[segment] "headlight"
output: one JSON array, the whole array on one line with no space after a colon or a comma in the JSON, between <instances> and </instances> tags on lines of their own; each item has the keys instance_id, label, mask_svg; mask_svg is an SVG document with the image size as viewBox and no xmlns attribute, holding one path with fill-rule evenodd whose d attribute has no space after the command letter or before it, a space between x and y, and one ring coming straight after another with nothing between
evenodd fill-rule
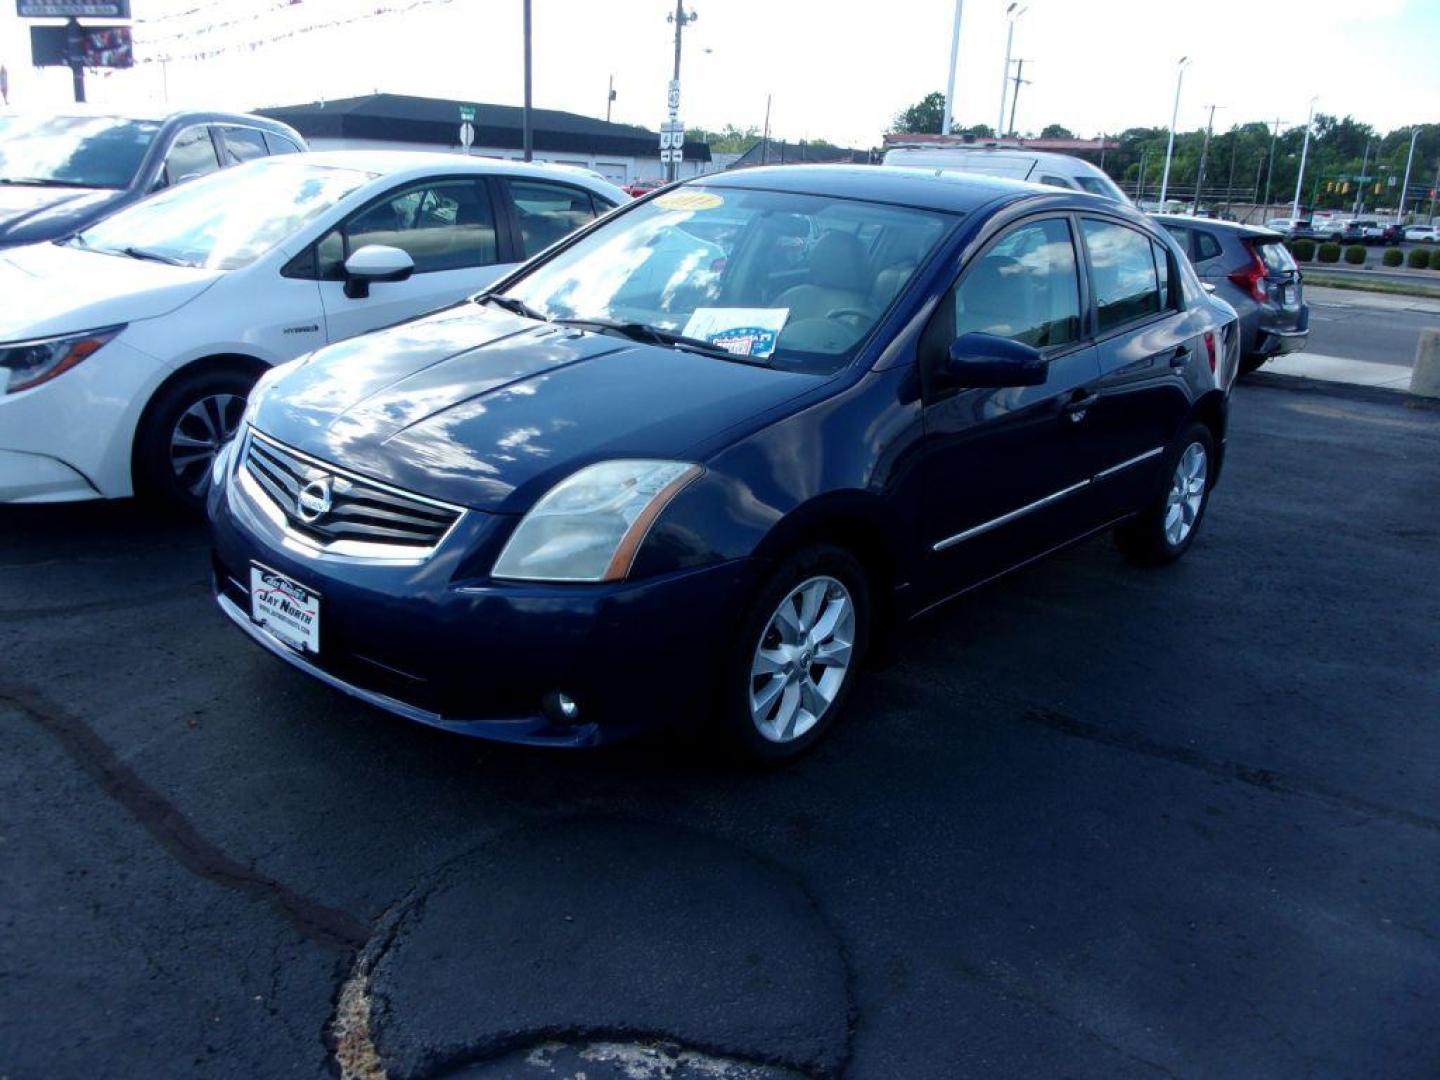
<instances>
[{"instance_id":1,"label":"headlight","mask_svg":"<svg viewBox=\"0 0 1440 1080\"><path fill-rule=\"evenodd\" d=\"M36 386L56 377L95 353L124 329L124 324L83 333L0 345L0 388L6 393L13 393Z\"/></svg>"},{"instance_id":2,"label":"headlight","mask_svg":"<svg viewBox=\"0 0 1440 1080\"><path fill-rule=\"evenodd\" d=\"M492 577L538 581L596 582L624 579L649 528L668 502L703 471L699 465L661 460L616 460L585 467L558 484L537 502L518 525L495 564Z\"/></svg>"}]
</instances>

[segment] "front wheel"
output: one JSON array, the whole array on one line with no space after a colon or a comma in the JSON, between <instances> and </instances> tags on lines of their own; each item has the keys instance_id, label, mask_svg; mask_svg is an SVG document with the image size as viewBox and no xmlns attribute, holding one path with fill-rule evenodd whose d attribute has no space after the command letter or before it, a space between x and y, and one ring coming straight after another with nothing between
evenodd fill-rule
<instances>
[{"instance_id":1,"label":"front wheel","mask_svg":"<svg viewBox=\"0 0 1440 1080\"><path fill-rule=\"evenodd\" d=\"M163 389L147 410L134 444L133 471L137 495L179 513L194 515L202 512L211 481L211 467L220 448L237 433L254 377L250 372L237 368L214 368L185 375Z\"/></svg>"},{"instance_id":2,"label":"front wheel","mask_svg":"<svg viewBox=\"0 0 1440 1080\"><path fill-rule=\"evenodd\" d=\"M859 562L845 550L827 545L808 548L788 558L758 591L742 621L740 637L727 674L722 709L723 726L744 754L755 760L776 764L799 756L818 741L843 709L868 641L870 600L867 578Z\"/></svg>"},{"instance_id":3,"label":"front wheel","mask_svg":"<svg viewBox=\"0 0 1440 1080\"><path fill-rule=\"evenodd\" d=\"M1146 565L1162 565L1180 559L1194 540L1207 507L1214 467L1214 440L1209 428L1196 422L1185 431L1168 457L1167 479L1163 490L1138 516L1115 529L1117 545L1133 561Z\"/></svg>"}]
</instances>

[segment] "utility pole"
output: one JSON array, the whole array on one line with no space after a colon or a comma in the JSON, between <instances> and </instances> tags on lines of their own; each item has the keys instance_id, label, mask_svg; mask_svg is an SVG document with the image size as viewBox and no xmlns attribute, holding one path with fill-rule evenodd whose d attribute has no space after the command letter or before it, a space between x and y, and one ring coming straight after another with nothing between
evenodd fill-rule
<instances>
[{"instance_id":1,"label":"utility pole","mask_svg":"<svg viewBox=\"0 0 1440 1080\"><path fill-rule=\"evenodd\" d=\"M533 159L532 94L532 27L531 0L523 0L524 91L524 98L522 131L523 160L530 163Z\"/></svg>"},{"instance_id":2,"label":"utility pole","mask_svg":"<svg viewBox=\"0 0 1440 1080\"><path fill-rule=\"evenodd\" d=\"M1213 125L1214 113L1219 106L1212 104L1209 107L1209 117L1202 146L1202 153L1199 165L1196 187L1192 203L1192 213L1198 211L1205 174L1208 151Z\"/></svg>"},{"instance_id":3,"label":"utility pole","mask_svg":"<svg viewBox=\"0 0 1440 1080\"><path fill-rule=\"evenodd\" d=\"M1223 212L1228 219L1232 199L1238 142L1237 133L1232 129L1229 136L1232 150Z\"/></svg>"},{"instance_id":4,"label":"utility pole","mask_svg":"<svg viewBox=\"0 0 1440 1080\"><path fill-rule=\"evenodd\" d=\"M1299 211L1300 199L1303 188L1304 172L1308 155L1308 148L1313 123L1314 107L1318 97L1311 97L1306 124L1301 158L1292 208L1291 219L1299 218Z\"/></svg>"},{"instance_id":5,"label":"utility pole","mask_svg":"<svg viewBox=\"0 0 1440 1080\"><path fill-rule=\"evenodd\" d=\"M1368 166L1368 157L1372 139L1367 139L1364 154L1362 158L1362 167L1359 179L1356 184L1356 197L1352 212L1357 216L1363 212L1363 199L1366 170Z\"/></svg>"},{"instance_id":6,"label":"utility pole","mask_svg":"<svg viewBox=\"0 0 1440 1080\"><path fill-rule=\"evenodd\" d=\"M1270 203L1274 156L1278 137L1279 126L1283 121L1277 117L1274 123L1274 128L1266 169L1265 194L1264 204L1268 213Z\"/></svg>"},{"instance_id":7,"label":"utility pole","mask_svg":"<svg viewBox=\"0 0 1440 1080\"><path fill-rule=\"evenodd\" d=\"M1009 79L1009 73L1014 30L1016 21L1027 10L1015 0L1006 9L1008 27L1007 31L1004 64L1002 68L1002 92L996 128L997 139L1005 131L1005 110Z\"/></svg>"},{"instance_id":8,"label":"utility pole","mask_svg":"<svg viewBox=\"0 0 1440 1080\"><path fill-rule=\"evenodd\" d=\"M1436 178L1431 190L1430 209L1430 216L1432 224L1435 216L1436 206L1437 191L1440 191L1440 165L1437 165L1437 169Z\"/></svg>"},{"instance_id":9,"label":"utility pole","mask_svg":"<svg viewBox=\"0 0 1440 1080\"><path fill-rule=\"evenodd\" d=\"M1405 206L1408 194L1408 185L1411 173L1416 142L1422 129L1417 125L1412 132L1400 200L1395 220L1396 224L1400 224L1405 213Z\"/></svg>"},{"instance_id":10,"label":"utility pole","mask_svg":"<svg viewBox=\"0 0 1440 1080\"><path fill-rule=\"evenodd\" d=\"M1015 118L1019 94L1021 86L1031 82L1022 78L1025 59L1021 58L1016 61L1017 70L1013 80L1015 84L1014 92L1011 98L1011 110L1010 121L1008 131L1012 138L1015 130Z\"/></svg>"},{"instance_id":11,"label":"utility pole","mask_svg":"<svg viewBox=\"0 0 1440 1080\"><path fill-rule=\"evenodd\" d=\"M673 75L669 95L669 113L674 144L667 164L667 181L675 181L679 174L679 163L683 154L684 134L678 116L683 31L689 23L696 21L698 14L685 12L684 0L676 0L676 10L667 16L667 21L672 22L675 27Z\"/></svg>"},{"instance_id":12,"label":"utility pole","mask_svg":"<svg viewBox=\"0 0 1440 1080\"><path fill-rule=\"evenodd\" d=\"M952 41L942 123L942 134L948 135L951 131L951 118L953 109L954 87L956 74L964 0L956 0L953 24Z\"/></svg>"},{"instance_id":13,"label":"utility pole","mask_svg":"<svg viewBox=\"0 0 1440 1080\"><path fill-rule=\"evenodd\" d=\"M762 166L768 162L768 150L770 126L771 102L772 98L772 94L767 94L767 100L762 138Z\"/></svg>"},{"instance_id":14,"label":"utility pole","mask_svg":"<svg viewBox=\"0 0 1440 1080\"><path fill-rule=\"evenodd\" d=\"M1137 186L1136 199L1137 203L1143 201L1144 195L1144 185L1147 161L1149 150L1147 146L1142 152Z\"/></svg>"},{"instance_id":15,"label":"utility pole","mask_svg":"<svg viewBox=\"0 0 1440 1080\"><path fill-rule=\"evenodd\" d=\"M1178 108L1183 82L1184 71L1189 61L1188 56L1182 56L1178 62L1178 70L1175 97L1170 128L1159 200L1159 212L1164 213L1175 137L1175 128L1178 117Z\"/></svg>"},{"instance_id":16,"label":"utility pole","mask_svg":"<svg viewBox=\"0 0 1440 1080\"><path fill-rule=\"evenodd\" d=\"M607 96L607 103L605 119L607 123L611 122L611 113L612 105L616 98L616 93L614 87L614 77L612 73L609 77L609 84Z\"/></svg>"}]
</instances>

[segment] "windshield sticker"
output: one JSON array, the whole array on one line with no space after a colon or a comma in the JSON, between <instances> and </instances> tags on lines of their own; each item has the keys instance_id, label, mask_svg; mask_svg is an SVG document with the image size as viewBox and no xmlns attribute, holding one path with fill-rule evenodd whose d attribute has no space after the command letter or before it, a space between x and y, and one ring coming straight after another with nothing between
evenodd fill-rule
<instances>
[{"instance_id":1,"label":"windshield sticker","mask_svg":"<svg viewBox=\"0 0 1440 1080\"><path fill-rule=\"evenodd\" d=\"M711 191L681 189L655 197L655 204L665 209L691 211L716 209L724 205L723 197Z\"/></svg>"},{"instance_id":2,"label":"windshield sticker","mask_svg":"<svg viewBox=\"0 0 1440 1080\"><path fill-rule=\"evenodd\" d=\"M683 332L685 336L703 340L734 354L762 359L770 357L775 351L780 334L788 318L789 308L702 308L695 309Z\"/></svg>"}]
</instances>

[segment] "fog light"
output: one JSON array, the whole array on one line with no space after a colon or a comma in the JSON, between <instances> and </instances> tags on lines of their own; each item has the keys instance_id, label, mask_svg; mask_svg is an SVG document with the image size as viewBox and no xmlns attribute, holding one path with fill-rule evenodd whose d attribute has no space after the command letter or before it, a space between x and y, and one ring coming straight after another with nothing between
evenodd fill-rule
<instances>
[{"instance_id":1,"label":"fog light","mask_svg":"<svg viewBox=\"0 0 1440 1080\"><path fill-rule=\"evenodd\" d=\"M550 720L561 724L572 725L578 722L580 710L577 702L567 694L557 691L551 691L542 698L542 709Z\"/></svg>"}]
</instances>

